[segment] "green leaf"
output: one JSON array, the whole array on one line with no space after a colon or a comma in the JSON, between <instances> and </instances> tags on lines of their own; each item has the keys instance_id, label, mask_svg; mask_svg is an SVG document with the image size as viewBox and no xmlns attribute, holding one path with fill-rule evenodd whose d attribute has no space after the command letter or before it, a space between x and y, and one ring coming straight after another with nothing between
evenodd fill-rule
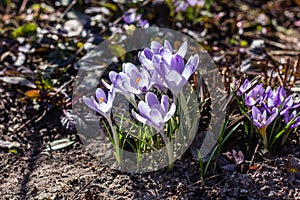
<instances>
[{"instance_id":1,"label":"green leaf","mask_svg":"<svg viewBox=\"0 0 300 200\"><path fill-rule=\"evenodd\" d=\"M245 40L241 40L240 42L240 46L244 47L248 46L248 42Z\"/></svg>"},{"instance_id":2,"label":"green leaf","mask_svg":"<svg viewBox=\"0 0 300 200\"><path fill-rule=\"evenodd\" d=\"M15 38L19 37L20 36L25 36L31 34L35 34L37 29L37 25L35 23L31 22L26 24L25 24L15 29L12 33L12 37Z\"/></svg>"},{"instance_id":3,"label":"green leaf","mask_svg":"<svg viewBox=\"0 0 300 200\"><path fill-rule=\"evenodd\" d=\"M56 140L48 144L47 148L44 150L48 151L53 150L58 150L69 146L73 144L74 143L76 142L74 141L73 141L67 138L64 139Z\"/></svg>"},{"instance_id":4,"label":"green leaf","mask_svg":"<svg viewBox=\"0 0 300 200\"><path fill-rule=\"evenodd\" d=\"M109 3L104 3L100 4L104 7L105 7L115 12L118 10L117 6L115 4Z\"/></svg>"},{"instance_id":5,"label":"green leaf","mask_svg":"<svg viewBox=\"0 0 300 200\"><path fill-rule=\"evenodd\" d=\"M14 149L10 149L9 152L15 155L18 155L18 151Z\"/></svg>"}]
</instances>

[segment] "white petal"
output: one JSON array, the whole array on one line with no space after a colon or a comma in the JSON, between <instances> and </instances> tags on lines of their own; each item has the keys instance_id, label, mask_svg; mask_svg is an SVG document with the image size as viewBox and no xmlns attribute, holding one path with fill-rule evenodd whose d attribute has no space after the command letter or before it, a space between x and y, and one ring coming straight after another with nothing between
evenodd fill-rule
<instances>
[{"instance_id":1,"label":"white petal","mask_svg":"<svg viewBox=\"0 0 300 200\"><path fill-rule=\"evenodd\" d=\"M180 47L176 54L180 55L183 59L184 58L186 54L187 50L187 42L185 41Z\"/></svg>"},{"instance_id":2,"label":"white petal","mask_svg":"<svg viewBox=\"0 0 300 200\"><path fill-rule=\"evenodd\" d=\"M176 106L173 102L172 104L169 111L166 115L163 120L164 123L168 121L174 114L176 110Z\"/></svg>"},{"instance_id":3,"label":"white petal","mask_svg":"<svg viewBox=\"0 0 300 200\"><path fill-rule=\"evenodd\" d=\"M133 110L132 111L132 115L139 121L145 124L147 123L147 119L138 114Z\"/></svg>"}]
</instances>

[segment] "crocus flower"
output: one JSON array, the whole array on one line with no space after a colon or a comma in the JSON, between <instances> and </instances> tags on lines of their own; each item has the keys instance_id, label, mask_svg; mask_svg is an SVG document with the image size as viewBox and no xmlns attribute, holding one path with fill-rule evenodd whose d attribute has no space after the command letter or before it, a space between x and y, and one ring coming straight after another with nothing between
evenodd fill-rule
<instances>
[{"instance_id":1,"label":"crocus flower","mask_svg":"<svg viewBox=\"0 0 300 200\"><path fill-rule=\"evenodd\" d=\"M179 93L190 77L196 70L199 62L199 58L198 54L195 55L190 57L186 65L184 65L184 61L182 57L178 55L172 56L171 54L167 53L162 53L162 56L158 55L153 56L153 65L165 84L167 88L169 88L173 95L173 98L176 99Z\"/></svg>"},{"instance_id":2,"label":"crocus flower","mask_svg":"<svg viewBox=\"0 0 300 200\"><path fill-rule=\"evenodd\" d=\"M293 104L294 104L293 100L293 96L291 95L285 98L284 99L281 105L280 115L284 115L287 111L288 112L289 109L293 108Z\"/></svg>"},{"instance_id":3,"label":"crocus flower","mask_svg":"<svg viewBox=\"0 0 300 200\"><path fill-rule=\"evenodd\" d=\"M170 109L169 106L169 100L167 96L163 95L160 102L155 94L151 92L147 92L145 99L145 103L144 101L140 101L138 104L138 108L139 114L132 110L133 115L137 120L154 128L159 132L162 132L164 128L165 124L174 114L176 110L176 105L172 102Z\"/></svg>"},{"instance_id":4,"label":"crocus flower","mask_svg":"<svg viewBox=\"0 0 300 200\"><path fill-rule=\"evenodd\" d=\"M138 26L144 28L150 27L149 26L149 24L148 20L145 19L145 20L142 19L142 15L141 14L137 14L135 11L129 11L125 12L125 13L123 17L123 21L127 24L132 24L137 22Z\"/></svg>"},{"instance_id":5,"label":"crocus flower","mask_svg":"<svg viewBox=\"0 0 300 200\"><path fill-rule=\"evenodd\" d=\"M284 88L280 86L276 88L273 92L270 86L268 86L262 99L262 106L266 109L269 114L273 114L275 112L280 111L280 115L284 115L288 110L297 107L297 105L294 105L293 98L293 96L291 95L286 97L286 93Z\"/></svg>"},{"instance_id":6,"label":"crocus flower","mask_svg":"<svg viewBox=\"0 0 300 200\"><path fill-rule=\"evenodd\" d=\"M160 43L156 41L152 41L151 44L151 48L145 48L141 53L140 51L138 56L141 63L141 64L151 72L155 71L152 61L153 60L153 56L156 55L166 54L166 57L170 57L170 53L172 57L173 53L173 49L169 41L165 40L164 42L164 46L163 47ZM174 56L178 55L182 57L180 58L184 58L186 54L187 50L187 44L185 41L180 47L178 51L174 54ZM168 60L168 61L172 58L167 58Z\"/></svg>"},{"instance_id":7,"label":"crocus flower","mask_svg":"<svg viewBox=\"0 0 300 200\"><path fill-rule=\"evenodd\" d=\"M273 113L271 116L267 117L267 111L265 110L262 111L255 106L253 106L252 109L252 115L251 117L253 121L253 123L258 129L263 139L264 137L265 139L265 135L267 127L274 121L278 114L279 113Z\"/></svg>"},{"instance_id":8,"label":"crocus flower","mask_svg":"<svg viewBox=\"0 0 300 200\"><path fill-rule=\"evenodd\" d=\"M117 91L125 96L131 97L133 93L134 94L144 94L151 88L152 84L152 82L150 76L148 72L145 68L142 68L141 71L134 65L131 63L124 63L122 67L122 72L116 73L118 72L111 71L109 74L110 80L117 90Z\"/></svg>"},{"instance_id":9,"label":"crocus flower","mask_svg":"<svg viewBox=\"0 0 300 200\"><path fill-rule=\"evenodd\" d=\"M187 0L188 4L193 7L196 6L200 6L201 8L204 4L205 3L204 0Z\"/></svg>"},{"instance_id":10,"label":"crocus flower","mask_svg":"<svg viewBox=\"0 0 300 200\"><path fill-rule=\"evenodd\" d=\"M141 19L139 20L138 21L138 26L144 28L148 28L150 25L148 21L149 20L144 19L146 20Z\"/></svg>"},{"instance_id":11,"label":"crocus flower","mask_svg":"<svg viewBox=\"0 0 300 200\"><path fill-rule=\"evenodd\" d=\"M130 13L130 11L126 11L124 14L123 19L125 23L130 24L134 23L135 22L141 18L141 15L137 15L135 11L131 11Z\"/></svg>"},{"instance_id":12,"label":"crocus flower","mask_svg":"<svg viewBox=\"0 0 300 200\"><path fill-rule=\"evenodd\" d=\"M187 8L188 7L188 3L184 1L176 1L174 5L176 13L177 12L185 11Z\"/></svg>"},{"instance_id":13,"label":"crocus flower","mask_svg":"<svg viewBox=\"0 0 300 200\"><path fill-rule=\"evenodd\" d=\"M264 89L262 84L258 84L260 85L255 86L251 91L245 94L245 102L248 107L254 106L256 103L260 103L262 99L264 93Z\"/></svg>"},{"instance_id":14,"label":"crocus flower","mask_svg":"<svg viewBox=\"0 0 300 200\"><path fill-rule=\"evenodd\" d=\"M294 119L294 123L288 128L293 129L300 126L300 116L297 116L297 112L295 109L289 116L289 112L286 112L284 115L284 121L286 125L292 120Z\"/></svg>"},{"instance_id":15,"label":"crocus flower","mask_svg":"<svg viewBox=\"0 0 300 200\"><path fill-rule=\"evenodd\" d=\"M85 96L82 98L85 104L89 107L97 112L103 116L107 119L110 120L111 109L112 109L114 99L115 95L114 87L112 85L110 92L109 90L107 97L104 91L100 88L97 88L95 93L96 99L92 96L89 98Z\"/></svg>"},{"instance_id":16,"label":"crocus flower","mask_svg":"<svg viewBox=\"0 0 300 200\"><path fill-rule=\"evenodd\" d=\"M248 79L245 79L244 83L241 85L238 91L238 96L240 96L245 93L245 92L251 88L251 84Z\"/></svg>"}]
</instances>

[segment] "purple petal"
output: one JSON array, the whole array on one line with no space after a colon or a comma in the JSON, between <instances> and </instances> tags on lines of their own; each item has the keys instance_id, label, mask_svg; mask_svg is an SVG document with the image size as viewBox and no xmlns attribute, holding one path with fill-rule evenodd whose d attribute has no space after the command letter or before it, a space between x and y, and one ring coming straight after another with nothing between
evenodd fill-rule
<instances>
[{"instance_id":1,"label":"purple petal","mask_svg":"<svg viewBox=\"0 0 300 200\"><path fill-rule=\"evenodd\" d=\"M245 79L244 83L242 84L238 91L238 96L240 96L248 90L251 86L251 84L248 79Z\"/></svg>"},{"instance_id":2,"label":"purple petal","mask_svg":"<svg viewBox=\"0 0 300 200\"><path fill-rule=\"evenodd\" d=\"M128 24L130 24L136 21L136 13L134 12L125 12L124 16L123 17L124 22Z\"/></svg>"},{"instance_id":3,"label":"purple petal","mask_svg":"<svg viewBox=\"0 0 300 200\"><path fill-rule=\"evenodd\" d=\"M169 101L168 96L164 95L163 95L161 99L161 105L165 113L167 113L169 108Z\"/></svg>"},{"instance_id":4,"label":"purple petal","mask_svg":"<svg viewBox=\"0 0 300 200\"><path fill-rule=\"evenodd\" d=\"M119 74L114 71L111 71L109 74L110 81L114 84L116 84L119 78Z\"/></svg>"},{"instance_id":5,"label":"purple petal","mask_svg":"<svg viewBox=\"0 0 300 200\"><path fill-rule=\"evenodd\" d=\"M135 112L133 109L132 112L133 117L134 117L139 121L145 124L147 124L147 122L148 120Z\"/></svg>"},{"instance_id":6,"label":"purple petal","mask_svg":"<svg viewBox=\"0 0 300 200\"><path fill-rule=\"evenodd\" d=\"M198 0L187 0L188 4L193 7L196 5Z\"/></svg>"},{"instance_id":7,"label":"purple petal","mask_svg":"<svg viewBox=\"0 0 300 200\"><path fill-rule=\"evenodd\" d=\"M144 54L146 57L147 58L150 60L152 60L153 53L149 48L145 48L143 52L144 52Z\"/></svg>"},{"instance_id":8,"label":"purple petal","mask_svg":"<svg viewBox=\"0 0 300 200\"><path fill-rule=\"evenodd\" d=\"M162 47L162 46L159 42L153 41L151 43L151 49L155 52L153 53L158 53L159 51Z\"/></svg>"},{"instance_id":9,"label":"purple petal","mask_svg":"<svg viewBox=\"0 0 300 200\"><path fill-rule=\"evenodd\" d=\"M149 91L146 95L146 102L149 106L150 108L154 105L159 104L161 103L159 102L157 97L154 93L150 92Z\"/></svg>"},{"instance_id":10,"label":"purple petal","mask_svg":"<svg viewBox=\"0 0 300 200\"><path fill-rule=\"evenodd\" d=\"M147 58L146 54L145 56L145 50L144 52L141 52L138 54L138 58L141 63L144 67L150 71L154 70L153 64L152 61L152 55L151 58Z\"/></svg>"},{"instance_id":11,"label":"purple petal","mask_svg":"<svg viewBox=\"0 0 300 200\"><path fill-rule=\"evenodd\" d=\"M125 74L127 74L131 72L133 70L138 71L137 67L133 64L131 63L125 63L122 65L122 69Z\"/></svg>"},{"instance_id":12,"label":"purple petal","mask_svg":"<svg viewBox=\"0 0 300 200\"><path fill-rule=\"evenodd\" d=\"M95 101L94 97L90 96L92 97L89 98L85 96L83 96L82 99L85 104L92 109L96 111L98 111L97 106L96 107L97 102Z\"/></svg>"},{"instance_id":13,"label":"purple petal","mask_svg":"<svg viewBox=\"0 0 300 200\"><path fill-rule=\"evenodd\" d=\"M252 115L253 119L259 118L258 117L260 114L261 116L261 113L259 109L255 106L253 106L252 109Z\"/></svg>"},{"instance_id":14,"label":"purple petal","mask_svg":"<svg viewBox=\"0 0 300 200\"><path fill-rule=\"evenodd\" d=\"M253 123L256 127L261 128L262 128L262 124L258 121L260 120L254 119L253 118Z\"/></svg>"},{"instance_id":15,"label":"purple petal","mask_svg":"<svg viewBox=\"0 0 300 200\"><path fill-rule=\"evenodd\" d=\"M266 122L266 126L270 125L276 118L278 114L278 112L276 112L274 113L270 116Z\"/></svg>"},{"instance_id":16,"label":"purple petal","mask_svg":"<svg viewBox=\"0 0 300 200\"><path fill-rule=\"evenodd\" d=\"M141 115L142 116L146 118L149 118L149 114L151 109L144 101L140 101L138 104L138 108L139 112Z\"/></svg>"},{"instance_id":17,"label":"purple petal","mask_svg":"<svg viewBox=\"0 0 300 200\"><path fill-rule=\"evenodd\" d=\"M172 57L171 64L171 68L177 71L177 72L181 74L183 72L184 68L184 60L181 56L177 55L176 55Z\"/></svg>"},{"instance_id":18,"label":"purple petal","mask_svg":"<svg viewBox=\"0 0 300 200\"><path fill-rule=\"evenodd\" d=\"M97 88L96 91L96 97L99 103L103 102L107 102L107 98L105 93L101 88Z\"/></svg>"},{"instance_id":19,"label":"purple petal","mask_svg":"<svg viewBox=\"0 0 300 200\"><path fill-rule=\"evenodd\" d=\"M148 21L149 20L144 19L146 20L140 19L138 23L139 26L143 28L148 28L150 25Z\"/></svg>"}]
</instances>

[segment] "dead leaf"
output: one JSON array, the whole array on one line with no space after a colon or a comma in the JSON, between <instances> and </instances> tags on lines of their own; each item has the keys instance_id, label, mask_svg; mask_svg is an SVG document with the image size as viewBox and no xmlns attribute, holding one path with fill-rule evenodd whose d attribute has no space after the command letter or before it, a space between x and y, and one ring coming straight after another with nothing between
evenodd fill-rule
<instances>
[{"instance_id":1,"label":"dead leaf","mask_svg":"<svg viewBox=\"0 0 300 200\"><path fill-rule=\"evenodd\" d=\"M29 90L25 92L25 96L29 98L30 99L35 99L40 97L40 90Z\"/></svg>"},{"instance_id":2,"label":"dead leaf","mask_svg":"<svg viewBox=\"0 0 300 200\"><path fill-rule=\"evenodd\" d=\"M48 147L45 149L46 151L55 150L61 149L69 146L73 144L74 143L76 142L74 141L73 141L67 138L64 139L56 140L52 142L49 145L48 143Z\"/></svg>"},{"instance_id":3,"label":"dead leaf","mask_svg":"<svg viewBox=\"0 0 300 200\"><path fill-rule=\"evenodd\" d=\"M290 154L289 156L288 154L288 159L286 165L287 171L289 172L296 173L300 172L300 160L294 156Z\"/></svg>"},{"instance_id":4,"label":"dead leaf","mask_svg":"<svg viewBox=\"0 0 300 200\"><path fill-rule=\"evenodd\" d=\"M0 141L0 147L3 148L9 148L9 149L13 147L20 147L20 143L16 142L12 142L1 140Z\"/></svg>"}]
</instances>

